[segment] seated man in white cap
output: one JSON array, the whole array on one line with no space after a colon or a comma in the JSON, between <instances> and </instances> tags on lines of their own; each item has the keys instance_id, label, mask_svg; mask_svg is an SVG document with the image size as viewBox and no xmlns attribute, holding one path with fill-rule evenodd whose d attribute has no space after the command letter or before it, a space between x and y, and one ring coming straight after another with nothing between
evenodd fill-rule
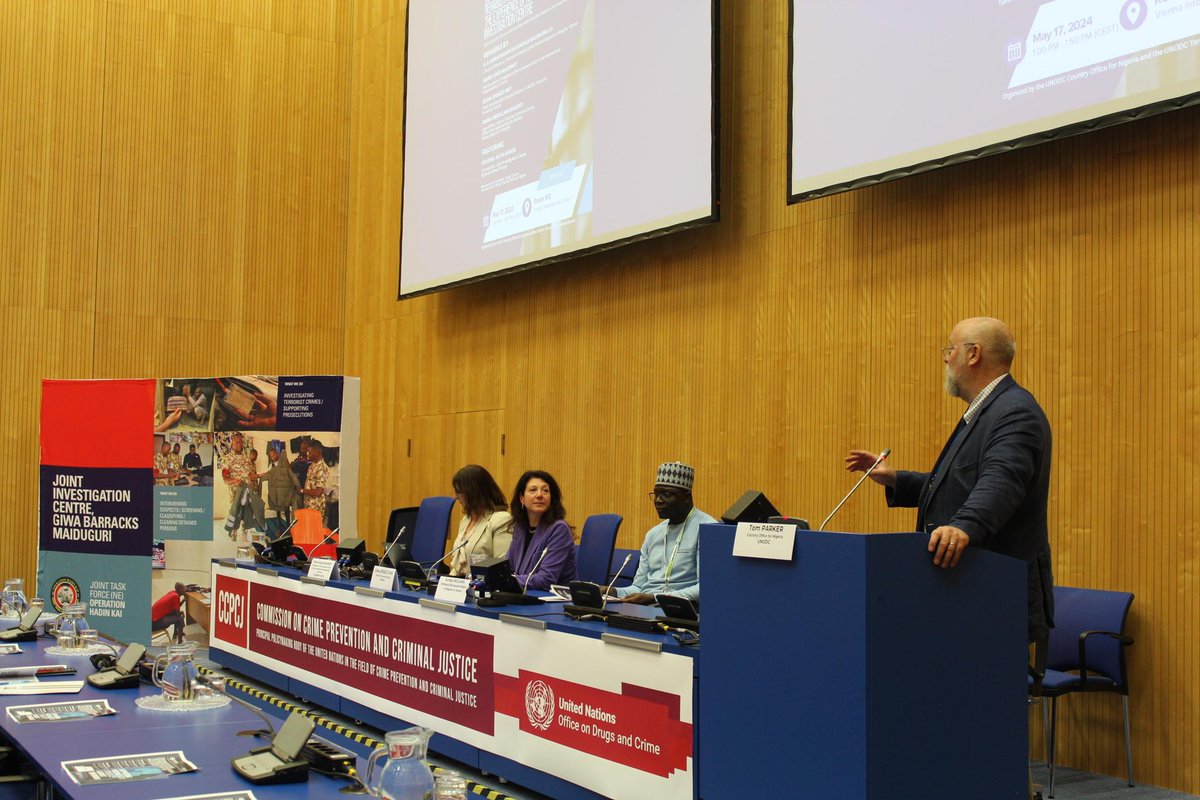
<instances>
[{"instance_id":1,"label":"seated man in white cap","mask_svg":"<svg viewBox=\"0 0 1200 800\"><path fill-rule=\"evenodd\" d=\"M655 486L650 495L661 522L648 531L641 549L640 561L631 585L614 589L612 593L621 600L641 604L653 604L656 594L668 594L683 597L695 602L699 601L699 556L698 537L700 524L717 522L714 518L694 507L692 495L694 468L676 461L659 465Z\"/></svg>"}]
</instances>

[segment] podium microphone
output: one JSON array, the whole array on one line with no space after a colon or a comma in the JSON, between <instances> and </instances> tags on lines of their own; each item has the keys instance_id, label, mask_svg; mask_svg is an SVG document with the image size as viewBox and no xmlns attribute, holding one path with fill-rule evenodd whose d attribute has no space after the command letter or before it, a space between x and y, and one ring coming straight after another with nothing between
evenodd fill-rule
<instances>
[{"instance_id":1,"label":"podium microphone","mask_svg":"<svg viewBox=\"0 0 1200 800\"><path fill-rule=\"evenodd\" d=\"M522 594L526 594L530 580L548 553L548 544L543 550L541 554L527 575L523 586L522 587Z\"/></svg>"},{"instance_id":2,"label":"podium microphone","mask_svg":"<svg viewBox=\"0 0 1200 800\"><path fill-rule=\"evenodd\" d=\"M856 492L859 487L882 462L891 454L890 448L884 450L870 468L864 472L863 476L859 480L823 521L817 530L819 532L824 530L826 525L830 520L841 508L850 497Z\"/></svg>"}]
</instances>

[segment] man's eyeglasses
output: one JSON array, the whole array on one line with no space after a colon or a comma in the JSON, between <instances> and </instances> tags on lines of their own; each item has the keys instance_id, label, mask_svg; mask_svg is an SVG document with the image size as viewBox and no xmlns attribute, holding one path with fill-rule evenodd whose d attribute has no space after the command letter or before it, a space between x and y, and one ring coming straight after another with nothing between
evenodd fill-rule
<instances>
[{"instance_id":1,"label":"man's eyeglasses","mask_svg":"<svg viewBox=\"0 0 1200 800\"><path fill-rule=\"evenodd\" d=\"M651 491L647 494L652 500L661 499L665 501L670 501L676 499L684 493L680 490L664 489L656 489Z\"/></svg>"},{"instance_id":2,"label":"man's eyeglasses","mask_svg":"<svg viewBox=\"0 0 1200 800\"><path fill-rule=\"evenodd\" d=\"M944 358L948 357L957 347L967 347L976 345L978 343L970 342L962 342L964 343L948 345L940 349Z\"/></svg>"}]
</instances>

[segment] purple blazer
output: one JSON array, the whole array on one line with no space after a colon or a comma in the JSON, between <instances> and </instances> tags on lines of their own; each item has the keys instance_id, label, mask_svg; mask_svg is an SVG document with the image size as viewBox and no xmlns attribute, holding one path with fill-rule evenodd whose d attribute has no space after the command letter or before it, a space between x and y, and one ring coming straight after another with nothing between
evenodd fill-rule
<instances>
[{"instance_id":1,"label":"purple blazer","mask_svg":"<svg viewBox=\"0 0 1200 800\"><path fill-rule=\"evenodd\" d=\"M520 584L530 589L548 590L552 584L564 584L576 579L576 549L572 533L565 521L559 520L547 526L543 525L534 530L531 537L527 528L519 523L514 526L513 536L507 555L513 573ZM547 547L546 555L531 576L530 572Z\"/></svg>"}]
</instances>

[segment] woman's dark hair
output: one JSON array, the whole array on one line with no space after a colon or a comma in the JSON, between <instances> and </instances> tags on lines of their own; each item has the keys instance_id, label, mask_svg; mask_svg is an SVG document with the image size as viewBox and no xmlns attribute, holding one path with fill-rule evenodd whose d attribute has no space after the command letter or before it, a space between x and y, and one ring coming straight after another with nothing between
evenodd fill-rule
<instances>
[{"instance_id":1,"label":"woman's dark hair","mask_svg":"<svg viewBox=\"0 0 1200 800\"><path fill-rule=\"evenodd\" d=\"M547 472L539 470L529 470L522 474L517 483L513 493L510 505L510 511L516 523L530 531L529 519L525 508L521 503L521 498L530 480L536 478L540 479L549 485L551 499L549 507L541 519L540 524L548 524L566 518L566 511L562 503L562 493L555 479Z\"/></svg>"},{"instance_id":2,"label":"woman's dark hair","mask_svg":"<svg viewBox=\"0 0 1200 800\"><path fill-rule=\"evenodd\" d=\"M483 466L470 464L457 471L452 479L452 487L455 493L461 493L464 497L464 508L468 517L477 517L493 511L506 509L506 498L494 478Z\"/></svg>"}]
</instances>

